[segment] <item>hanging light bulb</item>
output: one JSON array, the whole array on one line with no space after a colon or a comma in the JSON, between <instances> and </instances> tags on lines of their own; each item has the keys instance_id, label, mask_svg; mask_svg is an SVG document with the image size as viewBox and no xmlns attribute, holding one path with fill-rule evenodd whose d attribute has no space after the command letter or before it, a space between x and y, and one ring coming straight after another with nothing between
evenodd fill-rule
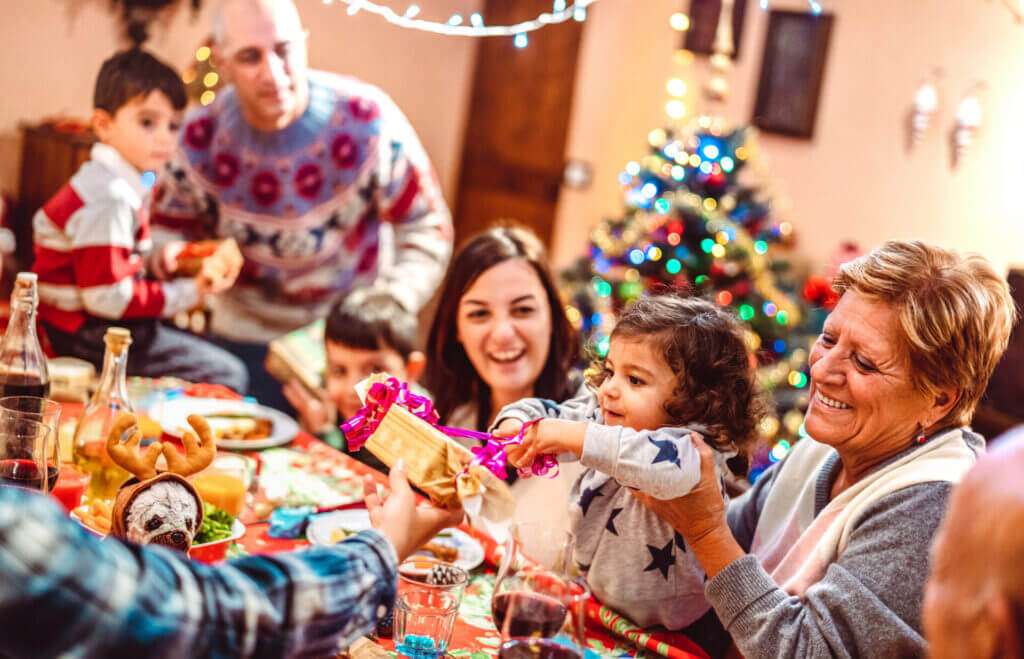
<instances>
[{"instance_id":1,"label":"hanging light bulb","mask_svg":"<svg viewBox=\"0 0 1024 659\"><path fill-rule=\"evenodd\" d=\"M470 16L470 22L473 27L482 27L484 24L483 18L480 13L476 12Z\"/></svg>"},{"instance_id":2,"label":"hanging light bulb","mask_svg":"<svg viewBox=\"0 0 1024 659\"><path fill-rule=\"evenodd\" d=\"M404 13L404 17L408 19L412 19L420 13L420 9L418 5L413 4L408 7Z\"/></svg>"},{"instance_id":3,"label":"hanging light bulb","mask_svg":"<svg viewBox=\"0 0 1024 659\"><path fill-rule=\"evenodd\" d=\"M681 32L689 29L690 25L690 19L685 13L678 12L671 15L670 20L670 25L673 29Z\"/></svg>"},{"instance_id":4,"label":"hanging light bulb","mask_svg":"<svg viewBox=\"0 0 1024 659\"><path fill-rule=\"evenodd\" d=\"M461 25L463 21L462 15L455 13L447 21L448 25L455 26Z\"/></svg>"},{"instance_id":5,"label":"hanging light bulb","mask_svg":"<svg viewBox=\"0 0 1024 659\"><path fill-rule=\"evenodd\" d=\"M520 33L515 35L513 41L515 48L523 49L527 47L528 43L528 37L526 33Z\"/></svg>"},{"instance_id":6,"label":"hanging light bulb","mask_svg":"<svg viewBox=\"0 0 1024 659\"><path fill-rule=\"evenodd\" d=\"M674 97L681 97L685 95L687 90L686 82L679 78L672 78L667 82L666 87L669 94Z\"/></svg>"}]
</instances>

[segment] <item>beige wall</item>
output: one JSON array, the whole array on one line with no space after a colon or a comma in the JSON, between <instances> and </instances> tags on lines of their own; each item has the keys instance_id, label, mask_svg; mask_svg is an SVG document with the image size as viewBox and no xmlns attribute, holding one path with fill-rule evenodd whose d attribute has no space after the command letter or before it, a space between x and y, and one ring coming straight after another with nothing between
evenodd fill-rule
<instances>
[{"instance_id":1,"label":"beige wall","mask_svg":"<svg viewBox=\"0 0 1024 659\"><path fill-rule=\"evenodd\" d=\"M339 4L327 6L320 0L298 0L297 4L311 33L310 57L313 67L352 74L378 85L391 94L411 120L433 160L448 199L454 196L474 55L474 42L468 39L444 37L391 27L380 18L361 13L351 18ZM0 14L0 191L16 192L20 154L17 124L59 114L86 118L90 110L94 77L102 60L119 47L119 29L108 0L3 0ZM205 0L203 12L194 19L184 0L181 9L167 21L153 27L150 49L180 69L190 63L193 50L205 39L215 0ZM419 0L425 18L444 20L456 9L466 10L481 6L481 0Z\"/></svg>"},{"instance_id":2,"label":"beige wall","mask_svg":"<svg viewBox=\"0 0 1024 659\"><path fill-rule=\"evenodd\" d=\"M868 247L888 238L919 238L985 254L1001 267L1011 262L1024 262L1024 25L1016 22L1000 0L821 0L836 16L814 141L807 141L762 134L761 149L785 217L797 226L800 252L820 265L842 239L853 238ZM553 252L562 264L581 252L583 230L622 209L616 176L625 162L644 155L647 131L662 124L666 81L674 71L671 55L679 40L667 23L668 16L685 4L677 0L605 1L594 7L584 37L567 155L591 161L596 174L590 190L563 190ZM768 17L750 0L741 58L731 78L733 93L724 111L735 122L750 121ZM959 97L978 79L986 81L984 126L965 162L955 172L949 165L949 135ZM910 154L904 149L904 120L919 81L935 67L943 67L940 108L925 140ZM772 0L772 6L806 7L805 2ZM692 70L702 72L699 61Z\"/></svg>"}]
</instances>

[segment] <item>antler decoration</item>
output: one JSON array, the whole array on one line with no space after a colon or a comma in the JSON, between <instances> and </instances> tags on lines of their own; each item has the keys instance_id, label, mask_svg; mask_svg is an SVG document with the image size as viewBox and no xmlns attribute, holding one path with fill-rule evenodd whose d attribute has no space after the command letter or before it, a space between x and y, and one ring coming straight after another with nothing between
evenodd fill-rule
<instances>
[{"instance_id":1,"label":"antler decoration","mask_svg":"<svg viewBox=\"0 0 1024 659\"><path fill-rule=\"evenodd\" d=\"M183 477L187 477L204 469L212 463L216 452L216 442L215 437L207 422L201 415L191 415L187 417L189 423L199 436L199 440L194 433L187 431L183 433L182 439L186 452L184 456L171 445L164 446L163 453L168 465L168 471L175 473Z\"/></svg>"},{"instance_id":2,"label":"antler decoration","mask_svg":"<svg viewBox=\"0 0 1024 659\"><path fill-rule=\"evenodd\" d=\"M117 418L108 435L106 446L108 454L113 462L143 481L153 478L157 475L156 462L162 452L167 463L169 472L187 477L204 469L212 463L216 452L216 439L205 419L198 415L189 415L188 421L199 437L194 433L186 431L182 438L186 452L183 456L173 445L154 442L139 456L138 447L142 436L138 429L135 415L124 413ZM127 440L121 441L127 433L131 433Z\"/></svg>"},{"instance_id":3,"label":"antler decoration","mask_svg":"<svg viewBox=\"0 0 1024 659\"><path fill-rule=\"evenodd\" d=\"M142 435L138 428L135 416L127 413L121 413L117 418L108 435L106 445L107 452L113 462L135 476L141 481L156 477L156 462L163 448L161 442L156 442L147 447L141 457L137 451ZM127 440L122 443L122 439L127 433L131 433Z\"/></svg>"}]
</instances>

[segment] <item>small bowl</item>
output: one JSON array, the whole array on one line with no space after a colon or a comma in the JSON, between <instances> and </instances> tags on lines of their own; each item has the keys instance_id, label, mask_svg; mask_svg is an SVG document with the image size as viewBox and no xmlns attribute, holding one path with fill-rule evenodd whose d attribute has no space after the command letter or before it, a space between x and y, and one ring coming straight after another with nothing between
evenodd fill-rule
<instances>
[{"instance_id":1,"label":"small bowl","mask_svg":"<svg viewBox=\"0 0 1024 659\"><path fill-rule=\"evenodd\" d=\"M228 538L206 543L192 545L188 553L189 557L195 560L206 563L214 563L224 560L230 545L245 534L246 526L236 518L232 525L232 533ZM80 524L86 531L95 536L101 538L107 537L103 533L83 523L75 511L71 511L70 517Z\"/></svg>"}]
</instances>

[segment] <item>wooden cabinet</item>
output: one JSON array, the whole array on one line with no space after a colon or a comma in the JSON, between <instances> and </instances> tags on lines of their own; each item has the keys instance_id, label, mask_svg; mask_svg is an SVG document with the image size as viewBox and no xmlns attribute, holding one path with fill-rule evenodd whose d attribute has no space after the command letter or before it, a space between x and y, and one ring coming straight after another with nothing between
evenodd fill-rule
<instances>
[{"instance_id":1,"label":"wooden cabinet","mask_svg":"<svg viewBox=\"0 0 1024 659\"><path fill-rule=\"evenodd\" d=\"M66 129L61 125L48 123L36 125L22 125L23 145L18 196L12 219L12 226L17 242L16 254L20 269L30 267L32 259L32 216L75 172L84 161L88 160L92 144L96 141L90 130L76 130L74 125L68 124Z\"/></svg>"}]
</instances>

